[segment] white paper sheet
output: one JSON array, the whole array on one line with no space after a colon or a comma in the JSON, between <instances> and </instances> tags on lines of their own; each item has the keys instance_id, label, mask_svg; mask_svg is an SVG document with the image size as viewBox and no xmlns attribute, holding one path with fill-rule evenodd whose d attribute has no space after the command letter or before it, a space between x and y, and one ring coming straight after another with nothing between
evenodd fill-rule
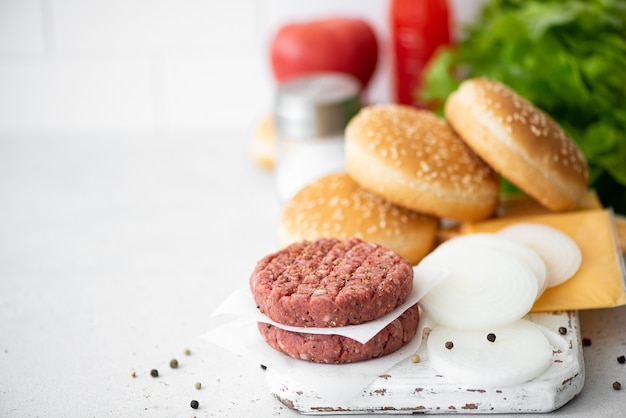
<instances>
[{"instance_id":1,"label":"white paper sheet","mask_svg":"<svg viewBox=\"0 0 626 418\"><path fill-rule=\"evenodd\" d=\"M400 361L416 352L421 344L423 327L426 321L420 320L419 329L412 341L394 353L376 359L348 364L331 365L315 363L294 359L273 349L267 345L257 328L257 322L271 323L282 328L298 332L330 334L342 335L365 343L412 305L416 303L433 287L447 276L447 271L426 269L414 267L414 284L413 289L406 303L381 319L360 325L334 328L310 328L288 327L273 322L259 312L248 288L240 289L232 294L209 318L209 331L200 337L219 346L265 366L279 370L281 374L305 385L324 399L331 401L349 399L357 395L375 379Z\"/></svg>"}]
</instances>

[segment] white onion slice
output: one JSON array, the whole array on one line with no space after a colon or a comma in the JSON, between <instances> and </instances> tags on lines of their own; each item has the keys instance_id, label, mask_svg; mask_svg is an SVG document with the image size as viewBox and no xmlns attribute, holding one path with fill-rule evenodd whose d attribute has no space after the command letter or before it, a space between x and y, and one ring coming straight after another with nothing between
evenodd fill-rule
<instances>
[{"instance_id":1,"label":"white onion slice","mask_svg":"<svg viewBox=\"0 0 626 418\"><path fill-rule=\"evenodd\" d=\"M507 252L512 255L518 257L522 262L526 263L535 275L538 282L538 290L537 299L544 292L547 287L547 268L544 261L536 251L523 243L518 242L496 234L490 233L475 233L457 237L444 243L449 246L454 245L459 245L488 246L492 248Z\"/></svg>"},{"instance_id":2,"label":"white onion slice","mask_svg":"<svg viewBox=\"0 0 626 418\"><path fill-rule=\"evenodd\" d=\"M527 320L521 319L509 325L489 331L495 335L495 342L490 342L487 338L488 331L457 330L441 326L436 327L429 333L427 345L428 354L432 367L446 378L471 386L482 387L510 386L531 380L544 373L551 364L553 352L552 347L543 332ZM446 348L446 342L452 342L453 348Z\"/></svg>"},{"instance_id":3,"label":"white onion slice","mask_svg":"<svg viewBox=\"0 0 626 418\"><path fill-rule=\"evenodd\" d=\"M507 238L526 245L538 253L540 257L544 260L547 270L547 288L553 287L563 283L573 276L578 270L582 262L582 253L575 241L566 234L559 230L544 224L530 223L521 223L509 226L499 231L497 234Z\"/></svg>"},{"instance_id":4,"label":"white onion slice","mask_svg":"<svg viewBox=\"0 0 626 418\"><path fill-rule=\"evenodd\" d=\"M475 240L463 239L453 245L451 239L433 251L419 263L420 267L429 268L443 268L449 271L448 276L421 299L420 304L425 313L438 324L454 328L467 329L486 329L500 327L517 321L530 311L538 293L538 282L532 269L518 257L489 245L475 245Z\"/></svg>"}]
</instances>

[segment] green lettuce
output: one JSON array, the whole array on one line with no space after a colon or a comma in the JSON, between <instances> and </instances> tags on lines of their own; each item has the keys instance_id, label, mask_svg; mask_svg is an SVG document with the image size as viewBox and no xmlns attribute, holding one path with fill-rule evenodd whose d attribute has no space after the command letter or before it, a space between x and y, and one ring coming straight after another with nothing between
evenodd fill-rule
<instances>
[{"instance_id":1,"label":"green lettuce","mask_svg":"<svg viewBox=\"0 0 626 418\"><path fill-rule=\"evenodd\" d=\"M432 103L444 103L448 95L457 88L462 80L471 77L483 76L505 83L553 117L576 142L586 156L590 169L590 187L595 188L603 204L621 213L626 213L626 0L487 0L477 20L464 28L462 40L454 47L439 49L426 69L424 83L418 94L421 100ZM503 193L511 189L511 185L505 182Z\"/></svg>"}]
</instances>

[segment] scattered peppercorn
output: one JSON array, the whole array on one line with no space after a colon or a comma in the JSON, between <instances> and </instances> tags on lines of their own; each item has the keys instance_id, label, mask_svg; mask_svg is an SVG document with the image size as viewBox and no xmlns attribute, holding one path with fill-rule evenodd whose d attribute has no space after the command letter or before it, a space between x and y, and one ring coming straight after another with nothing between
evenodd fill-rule
<instances>
[{"instance_id":1,"label":"scattered peppercorn","mask_svg":"<svg viewBox=\"0 0 626 418\"><path fill-rule=\"evenodd\" d=\"M452 349L454 345L453 342L449 341L448 340L445 344L445 348L449 349L450 350Z\"/></svg>"},{"instance_id":2,"label":"scattered peppercorn","mask_svg":"<svg viewBox=\"0 0 626 418\"><path fill-rule=\"evenodd\" d=\"M262 370L266 370L267 368L268 367L262 364L260 366Z\"/></svg>"},{"instance_id":3,"label":"scattered peppercorn","mask_svg":"<svg viewBox=\"0 0 626 418\"><path fill-rule=\"evenodd\" d=\"M158 377L159 374L157 369L153 369L150 371L150 375L153 377Z\"/></svg>"},{"instance_id":4,"label":"scattered peppercorn","mask_svg":"<svg viewBox=\"0 0 626 418\"><path fill-rule=\"evenodd\" d=\"M194 385L195 388L199 390L200 388L201 390L201 382L196 382Z\"/></svg>"},{"instance_id":5,"label":"scattered peppercorn","mask_svg":"<svg viewBox=\"0 0 626 418\"><path fill-rule=\"evenodd\" d=\"M559 327L558 332L562 335L566 335L567 333L567 328L563 327Z\"/></svg>"},{"instance_id":6,"label":"scattered peppercorn","mask_svg":"<svg viewBox=\"0 0 626 418\"><path fill-rule=\"evenodd\" d=\"M192 400L190 404L191 408L196 409L198 409L199 405L199 402L196 400Z\"/></svg>"},{"instance_id":7,"label":"scattered peppercorn","mask_svg":"<svg viewBox=\"0 0 626 418\"><path fill-rule=\"evenodd\" d=\"M583 346L591 346L591 340L588 338L586 337L582 339Z\"/></svg>"},{"instance_id":8,"label":"scattered peppercorn","mask_svg":"<svg viewBox=\"0 0 626 418\"><path fill-rule=\"evenodd\" d=\"M133 371L131 375L132 378L136 378L136 372Z\"/></svg>"},{"instance_id":9,"label":"scattered peppercorn","mask_svg":"<svg viewBox=\"0 0 626 418\"><path fill-rule=\"evenodd\" d=\"M623 364L626 362L626 356L622 355L620 356L618 356L617 359L618 363Z\"/></svg>"},{"instance_id":10,"label":"scattered peppercorn","mask_svg":"<svg viewBox=\"0 0 626 418\"><path fill-rule=\"evenodd\" d=\"M176 368L178 367L178 363L177 359L173 358L175 359L171 359L169 364L171 368Z\"/></svg>"},{"instance_id":11,"label":"scattered peppercorn","mask_svg":"<svg viewBox=\"0 0 626 418\"><path fill-rule=\"evenodd\" d=\"M411 358L412 362L415 363L419 363L421 359L419 355L417 354L413 354Z\"/></svg>"},{"instance_id":12,"label":"scattered peppercorn","mask_svg":"<svg viewBox=\"0 0 626 418\"><path fill-rule=\"evenodd\" d=\"M490 342L495 342L496 338L496 335L493 333L489 333L487 336L487 340Z\"/></svg>"},{"instance_id":13,"label":"scattered peppercorn","mask_svg":"<svg viewBox=\"0 0 626 418\"><path fill-rule=\"evenodd\" d=\"M189 350L188 348L184 350L184 354L186 355L190 355L191 353L190 348Z\"/></svg>"},{"instance_id":14,"label":"scattered peppercorn","mask_svg":"<svg viewBox=\"0 0 626 418\"><path fill-rule=\"evenodd\" d=\"M616 382L613 382L612 386L614 390L621 390L621 383L618 381L614 381Z\"/></svg>"}]
</instances>

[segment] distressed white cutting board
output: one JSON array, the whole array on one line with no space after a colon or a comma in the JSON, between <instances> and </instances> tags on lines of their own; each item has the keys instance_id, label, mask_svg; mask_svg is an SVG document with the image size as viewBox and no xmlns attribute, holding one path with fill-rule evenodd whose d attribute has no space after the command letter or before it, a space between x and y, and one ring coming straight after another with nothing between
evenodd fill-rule
<instances>
[{"instance_id":1,"label":"distressed white cutting board","mask_svg":"<svg viewBox=\"0 0 626 418\"><path fill-rule=\"evenodd\" d=\"M289 381L277 371L268 369L267 380L272 392L283 404L304 414L358 414L367 413L390 414L500 413L540 413L556 410L572 399L582 390L584 382L584 367L578 312L552 313L530 314L525 318L548 329L553 350L553 362L546 372L533 380L518 385L505 387L477 387L458 384L437 373L429 364L425 340L418 351L421 360L416 364L408 357L375 380L357 396L340 403L329 403L296 381ZM559 327L565 327L568 332L564 335L558 334Z\"/></svg>"}]
</instances>

